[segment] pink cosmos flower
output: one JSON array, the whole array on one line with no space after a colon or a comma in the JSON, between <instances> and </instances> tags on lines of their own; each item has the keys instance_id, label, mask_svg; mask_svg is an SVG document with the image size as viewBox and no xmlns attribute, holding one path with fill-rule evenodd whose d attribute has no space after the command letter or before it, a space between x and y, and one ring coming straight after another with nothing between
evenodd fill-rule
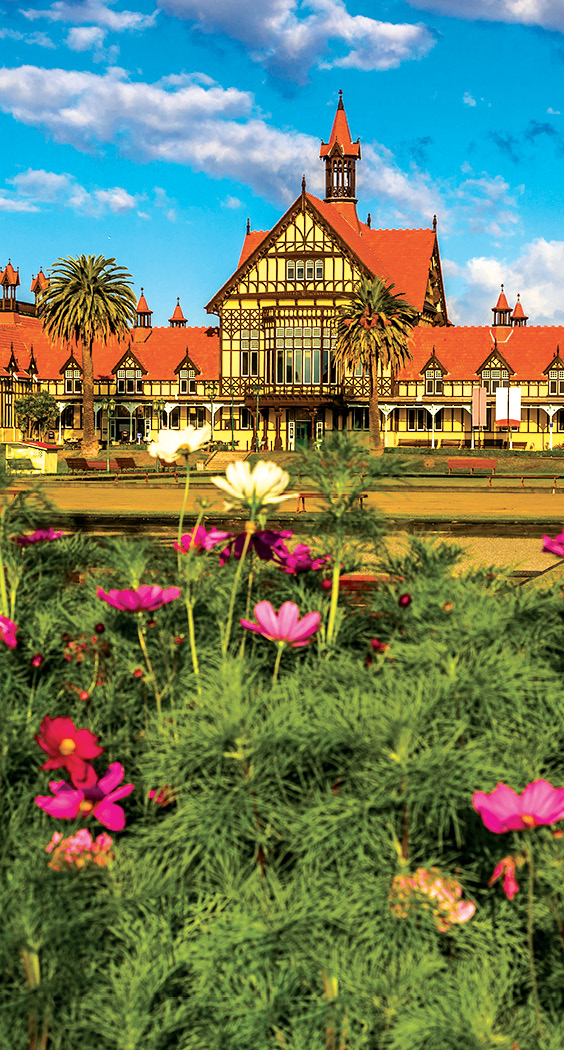
<instances>
[{"instance_id":1,"label":"pink cosmos flower","mask_svg":"<svg viewBox=\"0 0 564 1050\"><path fill-rule=\"evenodd\" d=\"M56 532L51 528L47 529L37 529L32 533L23 535L15 538L16 542L22 546L28 546L40 542L47 542L56 540L64 536L62 531Z\"/></svg>"},{"instance_id":2,"label":"pink cosmos flower","mask_svg":"<svg viewBox=\"0 0 564 1050\"><path fill-rule=\"evenodd\" d=\"M97 596L109 604L122 611L135 612L153 611L178 598L181 592L179 587L162 588L158 586L142 585L136 589L122 590L111 589L107 594L100 586L97 590Z\"/></svg>"},{"instance_id":3,"label":"pink cosmos flower","mask_svg":"<svg viewBox=\"0 0 564 1050\"><path fill-rule=\"evenodd\" d=\"M3 616L0 616L0 633L6 645L12 649L17 646L16 631L19 629L13 621L7 617Z\"/></svg>"},{"instance_id":4,"label":"pink cosmos flower","mask_svg":"<svg viewBox=\"0 0 564 1050\"><path fill-rule=\"evenodd\" d=\"M281 570L289 574L296 575L301 572L318 570L330 560L330 556L323 556L316 558L311 558L311 548L303 544L296 544L291 552L287 551L283 553L278 554L277 562Z\"/></svg>"},{"instance_id":5,"label":"pink cosmos flower","mask_svg":"<svg viewBox=\"0 0 564 1050\"><path fill-rule=\"evenodd\" d=\"M98 776L88 760L98 758L105 749L97 744L98 738L88 729L76 729L72 720L66 716L53 719L46 715L41 722L39 735L35 736L36 743L50 756L41 769L67 768L74 785L83 788L96 783Z\"/></svg>"},{"instance_id":6,"label":"pink cosmos flower","mask_svg":"<svg viewBox=\"0 0 564 1050\"><path fill-rule=\"evenodd\" d=\"M515 871L516 863L513 857L509 856L502 859L496 867L488 883L490 887L503 873L504 877L502 887L508 899L511 901L520 888L515 878Z\"/></svg>"},{"instance_id":7,"label":"pink cosmos flower","mask_svg":"<svg viewBox=\"0 0 564 1050\"><path fill-rule=\"evenodd\" d=\"M190 533L182 535L180 544L177 542L174 543L174 548L182 553L187 553L192 547L198 554L204 550L211 550L218 544L224 542L233 535L229 532L218 530L213 527L208 531L202 524L193 529Z\"/></svg>"},{"instance_id":8,"label":"pink cosmos flower","mask_svg":"<svg viewBox=\"0 0 564 1050\"><path fill-rule=\"evenodd\" d=\"M134 791L134 784L126 784L118 787L124 776L124 769L118 761L110 764L107 773L95 783L82 789L74 788L64 781L53 781L49 784L54 796L37 796L34 801L50 815L57 818L74 820L79 816L87 816L91 814L101 823L113 831L121 831L125 825L125 814L122 808L114 803Z\"/></svg>"},{"instance_id":9,"label":"pink cosmos flower","mask_svg":"<svg viewBox=\"0 0 564 1050\"><path fill-rule=\"evenodd\" d=\"M278 531L274 530L258 530L250 534L249 550L254 550L260 560L267 561L277 560L284 557L288 553L284 540L294 535L291 530ZM236 536L228 534L231 540L220 554L219 565L223 566L232 554L236 561L241 559L247 533L243 532Z\"/></svg>"},{"instance_id":10,"label":"pink cosmos flower","mask_svg":"<svg viewBox=\"0 0 564 1050\"><path fill-rule=\"evenodd\" d=\"M74 835L64 838L61 832L54 832L51 841L46 847L46 852L54 854L48 866L55 870L62 870L69 865L73 865L79 869L88 863L93 863L99 866L106 866L114 858L110 851L112 844L112 838L105 833L98 835L94 841L89 830L82 828Z\"/></svg>"},{"instance_id":11,"label":"pink cosmos flower","mask_svg":"<svg viewBox=\"0 0 564 1050\"><path fill-rule=\"evenodd\" d=\"M277 615L271 603L267 601L261 601L255 606L254 611L257 623L241 619L241 625L250 630L263 635L267 639L295 648L307 645L311 637L317 630L320 624L321 616L319 612L308 612L300 621L298 606L292 602L283 603Z\"/></svg>"},{"instance_id":12,"label":"pink cosmos flower","mask_svg":"<svg viewBox=\"0 0 564 1050\"><path fill-rule=\"evenodd\" d=\"M435 868L418 868L413 875L399 875L394 878L390 897L392 902L391 911L400 917L406 917L411 908L418 903L420 907L431 909L439 932L446 932L452 924L466 923L474 914L476 909L474 902L462 900L462 886L455 880L444 876Z\"/></svg>"},{"instance_id":13,"label":"pink cosmos flower","mask_svg":"<svg viewBox=\"0 0 564 1050\"><path fill-rule=\"evenodd\" d=\"M543 538L543 551L550 552L560 556L564 556L564 531L553 539L546 535Z\"/></svg>"},{"instance_id":14,"label":"pink cosmos flower","mask_svg":"<svg viewBox=\"0 0 564 1050\"><path fill-rule=\"evenodd\" d=\"M564 788L554 788L547 780L539 779L528 785L520 796L504 783L498 783L494 791L489 794L482 792L475 792L473 796L473 808L480 814L486 827L494 833L504 833L511 830L525 830L540 825L552 824L564 817Z\"/></svg>"}]
</instances>

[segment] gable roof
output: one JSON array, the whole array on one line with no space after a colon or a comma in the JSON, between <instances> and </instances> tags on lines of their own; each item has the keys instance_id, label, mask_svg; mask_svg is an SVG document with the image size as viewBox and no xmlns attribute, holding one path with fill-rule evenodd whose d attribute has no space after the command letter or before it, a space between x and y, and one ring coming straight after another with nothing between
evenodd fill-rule
<instances>
[{"instance_id":1,"label":"gable roof","mask_svg":"<svg viewBox=\"0 0 564 1050\"><path fill-rule=\"evenodd\" d=\"M95 343L93 353L95 379L110 378L117 363L122 360L130 345L148 380L170 379L179 363L188 355L204 379L219 379L219 328L201 326L181 328L162 327L132 330L123 341L111 337L105 345L102 341ZM10 360L12 346L20 372L25 374L30 365L32 347L38 379L59 379L70 350L74 352L74 357L80 362L82 356L74 343L69 347L61 343L54 343L46 337L39 319L13 313L0 313L0 376L4 374ZM140 330L146 337L142 343L134 338Z\"/></svg>"},{"instance_id":2,"label":"gable roof","mask_svg":"<svg viewBox=\"0 0 564 1050\"><path fill-rule=\"evenodd\" d=\"M420 379L421 369L434 350L436 356L447 369L446 378L450 380L470 380L476 378L476 372L492 354L496 346L496 328L491 326L461 327L432 327L418 325L413 332L413 339L410 348L413 358L398 372L397 377L400 381ZM539 378L556 356L559 344L564 348L564 326L523 326L510 329L508 339L498 343L498 352L512 370L512 383Z\"/></svg>"},{"instance_id":3,"label":"gable roof","mask_svg":"<svg viewBox=\"0 0 564 1050\"><path fill-rule=\"evenodd\" d=\"M354 229L333 203L323 201L311 194L305 193L306 208L315 220L320 221L353 255L360 269L372 276L378 276L394 284L396 294L401 293L422 314L428 282L431 259L437 246L436 232L432 229L392 230L376 230L363 223L358 223L360 233ZM302 207L301 194L278 222L270 231L252 231L246 234L237 269L205 307L208 312L213 313L217 305L258 259L259 253L267 249L276 239L281 229Z\"/></svg>"}]
</instances>

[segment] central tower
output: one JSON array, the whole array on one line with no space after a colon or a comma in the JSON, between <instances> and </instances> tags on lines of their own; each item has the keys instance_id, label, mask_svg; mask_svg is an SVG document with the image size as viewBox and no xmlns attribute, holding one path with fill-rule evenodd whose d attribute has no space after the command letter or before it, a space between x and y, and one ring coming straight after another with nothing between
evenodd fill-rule
<instances>
[{"instance_id":1,"label":"central tower","mask_svg":"<svg viewBox=\"0 0 564 1050\"><path fill-rule=\"evenodd\" d=\"M358 228L358 219L356 213L356 162L361 159L360 140L352 142L342 98L342 91L340 91L338 105L328 144L321 142L320 158L325 160L326 174L326 191L325 202L336 205L340 212L354 228Z\"/></svg>"}]
</instances>

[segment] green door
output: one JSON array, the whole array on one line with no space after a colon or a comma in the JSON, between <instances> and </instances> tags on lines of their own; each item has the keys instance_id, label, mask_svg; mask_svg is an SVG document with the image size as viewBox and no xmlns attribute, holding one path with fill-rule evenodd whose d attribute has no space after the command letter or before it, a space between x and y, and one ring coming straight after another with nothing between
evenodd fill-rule
<instances>
[{"instance_id":1,"label":"green door","mask_svg":"<svg viewBox=\"0 0 564 1050\"><path fill-rule=\"evenodd\" d=\"M311 424L306 421L296 421L296 432L295 445L296 449L303 449L308 447L311 437Z\"/></svg>"}]
</instances>

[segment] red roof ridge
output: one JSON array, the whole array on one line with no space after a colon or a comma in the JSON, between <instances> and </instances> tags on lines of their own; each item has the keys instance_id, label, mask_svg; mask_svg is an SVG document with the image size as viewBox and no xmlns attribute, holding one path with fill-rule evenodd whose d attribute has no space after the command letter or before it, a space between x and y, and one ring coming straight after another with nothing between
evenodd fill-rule
<instances>
[{"instance_id":1,"label":"red roof ridge","mask_svg":"<svg viewBox=\"0 0 564 1050\"><path fill-rule=\"evenodd\" d=\"M141 293L136 309L136 313L152 314L152 312L149 308L145 297L143 293L143 286L141 289Z\"/></svg>"}]
</instances>

